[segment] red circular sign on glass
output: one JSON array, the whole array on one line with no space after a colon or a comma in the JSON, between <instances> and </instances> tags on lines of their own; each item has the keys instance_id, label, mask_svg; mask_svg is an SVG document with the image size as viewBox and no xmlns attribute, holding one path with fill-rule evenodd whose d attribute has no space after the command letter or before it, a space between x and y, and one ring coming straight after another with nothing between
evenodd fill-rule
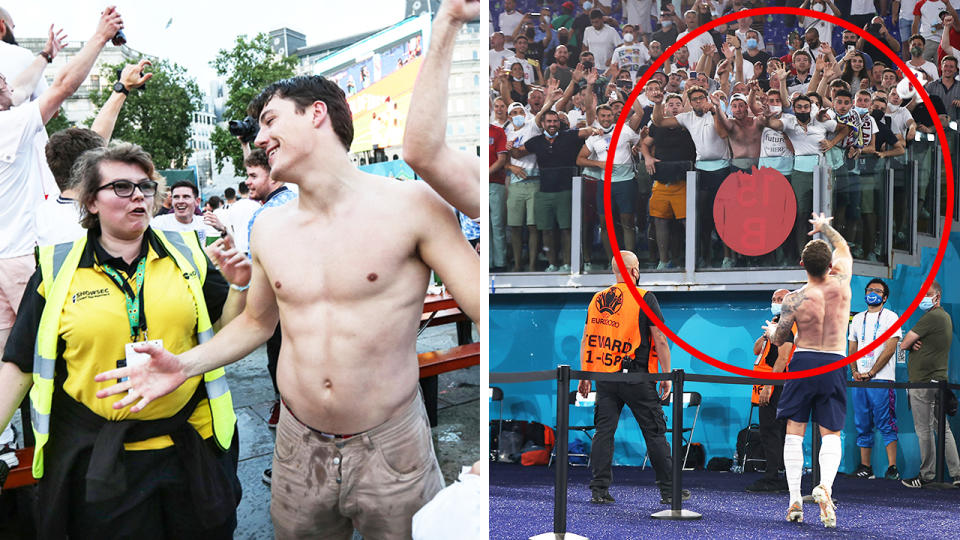
<instances>
[{"instance_id":1,"label":"red circular sign on glass","mask_svg":"<svg viewBox=\"0 0 960 540\"><path fill-rule=\"evenodd\" d=\"M792 230L796 219L797 203L793 188L785 176L775 169L767 167L753 167L750 172L738 171L728 176L721 185L716 195L713 208L716 229L722 241L733 250L743 255L757 256L769 253L781 245Z\"/></svg>"}]
</instances>

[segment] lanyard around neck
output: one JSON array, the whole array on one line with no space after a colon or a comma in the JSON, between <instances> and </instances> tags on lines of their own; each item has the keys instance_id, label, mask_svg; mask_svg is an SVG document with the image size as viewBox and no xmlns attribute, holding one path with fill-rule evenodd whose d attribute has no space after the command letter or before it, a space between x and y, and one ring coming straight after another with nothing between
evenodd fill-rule
<instances>
[{"instance_id":1,"label":"lanyard around neck","mask_svg":"<svg viewBox=\"0 0 960 540\"><path fill-rule=\"evenodd\" d=\"M124 293L130 330L131 341L135 342L141 336L145 341L147 334L147 327L144 310L144 303L142 289L146 257L142 257L138 264L134 275L136 289L131 288L129 281L122 276L116 269L106 265L101 266L104 272Z\"/></svg>"},{"instance_id":2,"label":"lanyard around neck","mask_svg":"<svg viewBox=\"0 0 960 540\"><path fill-rule=\"evenodd\" d=\"M878 334L879 329L880 325L880 319L883 311L882 307L878 314L874 330L873 338L869 342L875 341ZM865 335L866 329L866 319L869 312L865 311L862 323L862 334L865 340L867 335Z\"/></svg>"}]
</instances>

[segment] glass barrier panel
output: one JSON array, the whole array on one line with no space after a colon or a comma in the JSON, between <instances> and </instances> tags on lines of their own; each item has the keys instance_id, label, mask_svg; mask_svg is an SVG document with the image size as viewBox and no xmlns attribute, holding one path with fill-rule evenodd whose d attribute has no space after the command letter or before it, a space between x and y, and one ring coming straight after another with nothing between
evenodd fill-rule
<instances>
[{"instance_id":1,"label":"glass barrier panel","mask_svg":"<svg viewBox=\"0 0 960 540\"><path fill-rule=\"evenodd\" d=\"M909 160L909 155L905 155L892 157L887 160L887 166L893 170L893 213L891 226L893 227L893 249L910 253L913 245L913 227L915 212L912 202L915 179L914 174L914 162Z\"/></svg>"},{"instance_id":2,"label":"glass barrier panel","mask_svg":"<svg viewBox=\"0 0 960 540\"><path fill-rule=\"evenodd\" d=\"M926 134L917 132L920 139L908 143L908 151L911 159L918 162L917 187L917 228L918 234L935 235L936 231L935 217L936 213L936 184L934 180L937 166L936 161L937 154L936 147L936 140L929 140Z\"/></svg>"},{"instance_id":3,"label":"glass barrier panel","mask_svg":"<svg viewBox=\"0 0 960 540\"><path fill-rule=\"evenodd\" d=\"M941 208L941 215L945 217L949 217L955 221L960 220L960 205L957 204L957 197L956 188L958 184L957 174L960 169L958 151L960 151L960 131L957 130L957 121L951 121L944 128L946 133L948 146L953 163L952 163L954 174L954 185L955 189L954 194L955 199L953 208L948 211L946 207L947 199L947 193L946 184L948 180L948 176L946 170L946 160L941 159L941 186L940 190Z\"/></svg>"},{"instance_id":4,"label":"glass barrier panel","mask_svg":"<svg viewBox=\"0 0 960 540\"><path fill-rule=\"evenodd\" d=\"M879 158L874 155L866 155L857 160L860 184L859 196L860 212L860 232L855 258L871 262L887 263L889 248L887 244L890 219L888 208L888 164L893 158Z\"/></svg>"}]
</instances>

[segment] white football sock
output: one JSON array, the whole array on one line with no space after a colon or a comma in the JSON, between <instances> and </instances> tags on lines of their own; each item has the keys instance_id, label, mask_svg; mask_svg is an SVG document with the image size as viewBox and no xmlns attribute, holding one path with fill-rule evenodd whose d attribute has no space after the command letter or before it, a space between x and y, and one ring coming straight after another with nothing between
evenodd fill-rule
<instances>
[{"instance_id":1,"label":"white football sock","mask_svg":"<svg viewBox=\"0 0 960 540\"><path fill-rule=\"evenodd\" d=\"M819 457L821 484L827 487L832 495L832 485L838 470L842 455L842 449L840 435L830 434L832 435L824 435L822 439Z\"/></svg>"},{"instance_id":2,"label":"white football sock","mask_svg":"<svg viewBox=\"0 0 960 540\"><path fill-rule=\"evenodd\" d=\"M803 466L803 436L787 434L785 438L784 447L784 454L783 458L787 481L790 493L790 503L801 501L801 481Z\"/></svg>"}]
</instances>

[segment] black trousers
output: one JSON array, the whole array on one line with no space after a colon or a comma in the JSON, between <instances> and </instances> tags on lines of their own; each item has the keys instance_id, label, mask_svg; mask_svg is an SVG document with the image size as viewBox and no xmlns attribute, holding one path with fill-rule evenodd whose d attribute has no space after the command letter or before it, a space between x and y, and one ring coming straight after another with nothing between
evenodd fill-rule
<instances>
[{"instance_id":1,"label":"black trousers","mask_svg":"<svg viewBox=\"0 0 960 540\"><path fill-rule=\"evenodd\" d=\"M660 490L667 491L672 488L672 462L670 450L665 437L666 419L659 401L655 382L625 383L597 381L597 386L595 410L595 419L596 431L591 452L592 479L590 483L591 490L608 490L612 480L612 463L614 436L623 406L627 404L638 423L643 435Z\"/></svg>"},{"instance_id":2,"label":"black trousers","mask_svg":"<svg viewBox=\"0 0 960 540\"><path fill-rule=\"evenodd\" d=\"M783 448L786 432L786 420L776 418L778 402L783 388L783 385L775 385L769 404L759 406L759 430L760 440L766 461L765 478L776 479L783 464Z\"/></svg>"}]
</instances>

